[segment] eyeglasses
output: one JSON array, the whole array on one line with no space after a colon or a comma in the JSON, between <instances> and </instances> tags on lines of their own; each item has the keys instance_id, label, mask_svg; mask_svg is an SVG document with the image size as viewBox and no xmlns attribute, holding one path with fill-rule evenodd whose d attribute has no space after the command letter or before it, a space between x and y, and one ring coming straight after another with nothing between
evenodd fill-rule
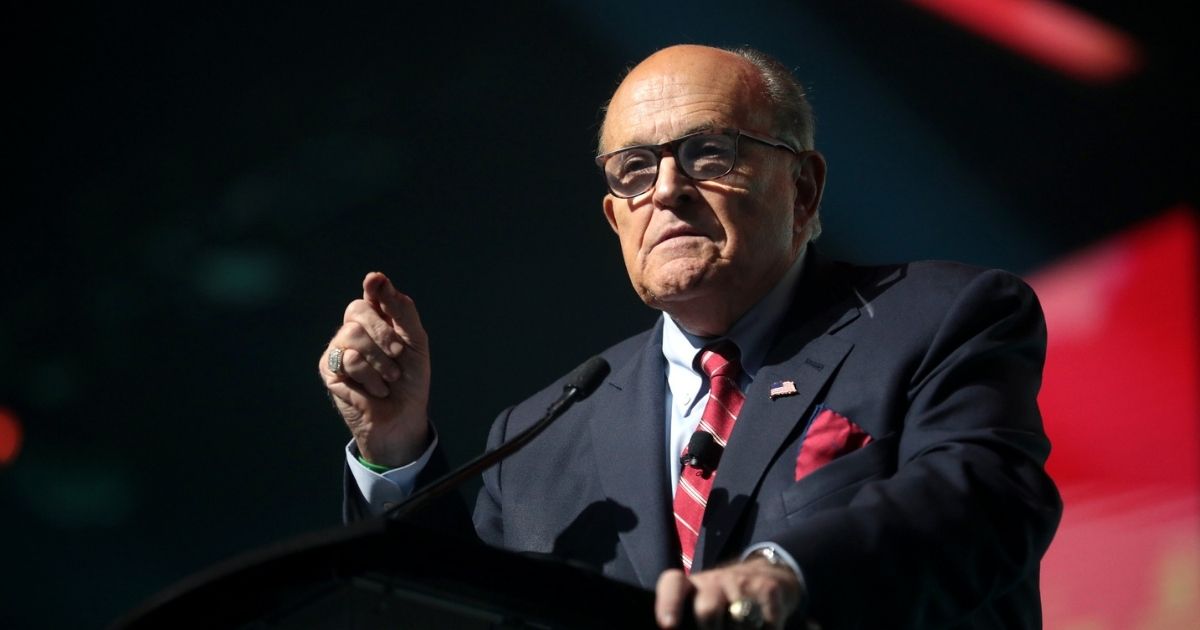
<instances>
[{"instance_id":1,"label":"eyeglasses","mask_svg":"<svg viewBox=\"0 0 1200 630\"><path fill-rule=\"evenodd\" d=\"M632 198L653 188L656 182L662 157L666 152L674 156L680 168L688 177L698 181L720 178L733 170L738 154L738 140L742 136L769 146L784 149L798 155L798 151L780 140L735 129L716 129L689 134L661 144L630 146L600 155L595 158L597 165L603 170L608 188L613 195L620 198Z\"/></svg>"}]
</instances>

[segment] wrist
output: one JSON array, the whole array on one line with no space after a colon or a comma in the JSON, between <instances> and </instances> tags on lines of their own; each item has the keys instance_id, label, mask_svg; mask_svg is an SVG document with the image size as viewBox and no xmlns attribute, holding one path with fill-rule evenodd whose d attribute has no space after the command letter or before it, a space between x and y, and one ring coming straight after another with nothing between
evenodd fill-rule
<instances>
[{"instance_id":1,"label":"wrist","mask_svg":"<svg viewBox=\"0 0 1200 630\"><path fill-rule=\"evenodd\" d=\"M774 545L757 547L744 554L741 561L747 564L756 564L768 567L782 575L786 575L794 587L795 598L791 613L806 617L809 609L809 603L807 587L803 576L795 562L787 552Z\"/></svg>"},{"instance_id":2,"label":"wrist","mask_svg":"<svg viewBox=\"0 0 1200 630\"><path fill-rule=\"evenodd\" d=\"M758 562L767 564L774 567L788 570L788 572L795 574L794 570L783 558L774 547L760 547L746 554L741 561L745 563Z\"/></svg>"},{"instance_id":3,"label":"wrist","mask_svg":"<svg viewBox=\"0 0 1200 630\"><path fill-rule=\"evenodd\" d=\"M420 427L402 436L394 434L387 436L391 442L371 438L383 437L378 435L372 436L366 433L354 436L359 458L370 469L382 468L386 470L401 468L417 460L429 447L432 442L433 433L427 419Z\"/></svg>"}]
</instances>

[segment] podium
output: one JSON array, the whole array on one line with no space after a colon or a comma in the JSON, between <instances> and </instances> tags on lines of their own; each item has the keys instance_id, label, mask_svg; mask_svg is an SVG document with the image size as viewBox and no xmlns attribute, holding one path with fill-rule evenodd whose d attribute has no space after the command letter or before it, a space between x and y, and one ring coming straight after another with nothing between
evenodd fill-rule
<instances>
[{"instance_id":1,"label":"podium","mask_svg":"<svg viewBox=\"0 0 1200 630\"><path fill-rule=\"evenodd\" d=\"M652 592L608 579L595 570L554 559L510 552L401 522L376 519L306 535L239 556L202 571L170 587L114 623L113 630L138 630L166 628L333 629L461 628L465 630L499 628L654 628Z\"/></svg>"}]
</instances>

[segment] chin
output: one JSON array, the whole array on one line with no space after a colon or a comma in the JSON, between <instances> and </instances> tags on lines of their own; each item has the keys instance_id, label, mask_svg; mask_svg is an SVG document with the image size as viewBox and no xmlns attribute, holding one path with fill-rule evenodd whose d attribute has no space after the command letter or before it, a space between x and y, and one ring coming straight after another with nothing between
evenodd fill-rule
<instances>
[{"instance_id":1,"label":"chin","mask_svg":"<svg viewBox=\"0 0 1200 630\"><path fill-rule=\"evenodd\" d=\"M709 289L711 269L698 269L694 273L684 274L673 274L669 277L659 278L641 285L638 289L638 293L645 303L654 308L663 309L670 304L690 301L702 296Z\"/></svg>"}]
</instances>

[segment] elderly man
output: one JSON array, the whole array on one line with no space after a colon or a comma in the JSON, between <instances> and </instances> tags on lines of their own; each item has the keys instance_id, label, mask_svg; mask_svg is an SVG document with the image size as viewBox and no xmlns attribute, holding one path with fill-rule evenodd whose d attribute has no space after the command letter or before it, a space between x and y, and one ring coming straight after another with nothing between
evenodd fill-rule
<instances>
[{"instance_id":1,"label":"elderly man","mask_svg":"<svg viewBox=\"0 0 1200 630\"><path fill-rule=\"evenodd\" d=\"M1035 404L1046 340L1043 319L1030 288L1009 274L946 263L924 263L868 268L826 261L813 247L825 174L825 159L813 149L811 114L799 83L779 63L756 51L677 45L655 53L630 71L608 105L597 159L608 184L603 213L618 238L631 284L646 304L665 313L655 327L602 352L613 372L591 397L576 405L528 448L487 473L474 512L475 531L486 542L515 550L551 553L592 565L614 579L655 588L658 623L673 628L689 605L703 627L717 627L729 620L772 625L815 623L827 628L1040 627L1038 566L1061 514L1061 502L1043 467L1049 448ZM427 340L413 303L380 274L371 272L320 362L321 374L354 438L348 447L347 517L376 513L411 492L436 447L427 413L430 372ZM490 433L493 446L531 425L561 390L561 381L502 413Z\"/></svg>"}]
</instances>

